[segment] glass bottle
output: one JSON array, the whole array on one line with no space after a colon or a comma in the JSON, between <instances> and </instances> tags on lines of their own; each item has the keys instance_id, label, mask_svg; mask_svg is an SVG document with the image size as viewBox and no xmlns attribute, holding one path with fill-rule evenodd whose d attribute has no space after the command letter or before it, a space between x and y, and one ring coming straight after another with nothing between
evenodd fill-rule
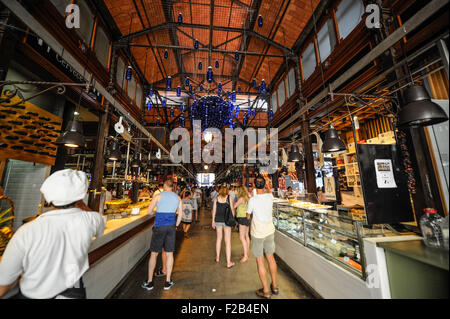
<instances>
[{"instance_id":1,"label":"glass bottle","mask_svg":"<svg viewBox=\"0 0 450 319\"><path fill-rule=\"evenodd\" d=\"M430 247L439 248L444 247L443 240L442 232L440 224L442 223L443 219L438 213L437 215L437 210L433 208L425 208L424 210L425 214L422 215L420 219L420 227L422 232L423 238L425 245Z\"/></svg>"},{"instance_id":2,"label":"glass bottle","mask_svg":"<svg viewBox=\"0 0 450 319\"><path fill-rule=\"evenodd\" d=\"M449 250L449 216L447 215L443 220L440 225L442 233L443 239L444 248L447 250Z\"/></svg>"}]
</instances>

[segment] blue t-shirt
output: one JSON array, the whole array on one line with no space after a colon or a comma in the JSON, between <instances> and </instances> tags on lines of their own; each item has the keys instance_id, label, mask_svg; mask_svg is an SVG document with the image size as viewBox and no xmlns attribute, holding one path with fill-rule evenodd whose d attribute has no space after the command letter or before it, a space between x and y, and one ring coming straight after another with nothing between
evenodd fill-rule
<instances>
[{"instance_id":1,"label":"blue t-shirt","mask_svg":"<svg viewBox=\"0 0 450 319\"><path fill-rule=\"evenodd\" d=\"M176 224L175 215L179 205L179 199L177 194L172 192L165 192L165 191L160 194L161 197L157 204L157 208L156 213L154 226L158 227L161 226L171 226Z\"/></svg>"}]
</instances>

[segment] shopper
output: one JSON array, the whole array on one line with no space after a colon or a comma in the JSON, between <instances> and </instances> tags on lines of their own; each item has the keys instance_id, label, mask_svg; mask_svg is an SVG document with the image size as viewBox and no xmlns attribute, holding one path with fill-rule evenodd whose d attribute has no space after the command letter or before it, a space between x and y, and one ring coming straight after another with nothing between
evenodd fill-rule
<instances>
[{"instance_id":1,"label":"shopper","mask_svg":"<svg viewBox=\"0 0 450 319\"><path fill-rule=\"evenodd\" d=\"M250 221L246 217L248 202L250 197L245 187L242 186L237 189L237 195L238 199L234 206L236 211L236 216L239 228L239 235L241 242L243 246L243 252L244 250L243 258L239 261L242 263L247 261L249 256L250 244L249 231Z\"/></svg>"},{"instance_id":2,"label":"shopper","mask_svg":"<svg viewBox=\"0 0 450 319\"><path fill-rule=\"evenodd\" d=\"M67 169L54 172L45 180L40 190L51 209L30 222L19 228L7 246L0 264L0 297L17 284L21 276L19 298L46 299L54 298L63 299L86 298L86 292L83 285L82 276L89 269L88 256L88 250L94 237L102 236L105 228L105 224L100 214L92 211L81 201L87 194L89 182L84 172Z\"/></svg>"},{"instance_id":3,"label":"shopper","mask_svg":"<svg viewBox=\"0 0 450 319\"><path fill-rule=\"evenodd\" d=\"M181 222L182 214L183 210L181 200L177 194L173 192L173 180L166 180L163 186L163 192L153 197L148 209L148 213L152 213L154 208L157 208L150 249L151 253L149 260L148 279L142 283L142 287L148 290L154 289L153 278L157 257L164 247L166 255L166 269L167 267L166 280L164 290L169 290L174 285L174 281L171 279L171 275L173 266L173 253L175 249L176 229ZM175 219L177 211L179 218Z\"/></svg>"},{"instance_id":4,"label":"shopper","mask_svg":"<svg viewBox=\"0 0 450 319\"><path fill-rule=\"evenodd\" d=\"M191 192L187 190L185 190L182 194L182 202L183 208L182 225L185 239L186 238L188 238L188 231L192 223L193 219L193 215L196 210L197 206L196 205L196 201L193 199L191 199Z\"/></svg>"},{"instance_id":5,"label":"shopper","mask_svg":"<svg viewBox=\"0 0 450 319\"><path fill-rule=\"evenodd\" d=\"M202 192L200 188L198 187L197 187L194 189L193 198L195 202L196 200L197 208L195 211L195 222L197 222L198 224L199 220L198 215L199 215L199 211L202 205Z\"/></svg>"},{"instance_id":6,"label":"shopper","mask_svg":"<svg viewBox=\"0 0 450 319\"><path fill-rule=\"evenodd\" d=\"M277 295L279 291L276 280L277 274L277 265L273 255L275 251L274 235L275 229L272 218L273 206L273 197L269 189L267 188L268 193L265 192L265 180L261 175L257 175L254 182L256 190L256 194L249 201L247 211L247 220L252 216L251 229L251 239L252 245L251 249L253 254L256 258L258 272L263 288L257 290L255 294L266 299L271 298L271 292ZM267 260L272 281L270 288L267 282L267 274L264 261L264 254Z\"/></svg>"},{"instance_id":7,"label":"shopper","mask_svg":"<svg viewBox=\"0 0 450 319\"><path fill-rule=\"evenodd\" d=\"M167 272L167 266L166 268L167 262L167 257L163 247L162 249L161 256L161 267L159 267L156 271L155 269L154 276L157 277L161 277L166 276ZM155 191L152 196L152 199L156 197L157 195L162 193L164 191L163 188L163 183L159 183L158 187ZM153 211L156 213L156 206Z\"/></svg>"},{"instance_id":8,"label":"shopper","mask_svg":"<svg viewBox=\"0 0 450 319\"><path fill-rule=\"evenodd\" d=\"M228 194L230 194L226 186L222 186L219 191L213 203L212 220L212 228L216 230L217 237L216 242L216 257L215 261L218 263L220 260L220 255L222 239L224 236L226 252L227 268L231 268L236 264L231 261L231 227L225 225L225 213L227 209L231 209L233 216L235 215L234 210L234 205L231 204L231 200Z\"/></svg>"}]
</instances>

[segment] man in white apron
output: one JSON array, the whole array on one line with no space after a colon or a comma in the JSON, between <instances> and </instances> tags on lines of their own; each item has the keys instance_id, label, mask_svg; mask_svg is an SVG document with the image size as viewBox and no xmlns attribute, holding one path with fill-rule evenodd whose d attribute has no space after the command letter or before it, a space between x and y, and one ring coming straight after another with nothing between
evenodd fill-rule
<instances>
[{"instance_id":1,"label":"man in white apron","mask_svg":"<svg viewBox=\"0 0 450 319\"><path fill-rule=\"evenodd\" d=\"M0 297L4 295L19 282L21 298L43 299L58 298L87 298L81 277L89 269L88 258L88 250L93 239L102 235L105 228L105 224L100 213L92 212L83 202L88 190L88 180L84 172L67 169L58 171L47 178L40 189L47 203L51 206L51 210L44 213L32 221L20 227L8 244L0 264Z\"/></svg>"}]
</instances>

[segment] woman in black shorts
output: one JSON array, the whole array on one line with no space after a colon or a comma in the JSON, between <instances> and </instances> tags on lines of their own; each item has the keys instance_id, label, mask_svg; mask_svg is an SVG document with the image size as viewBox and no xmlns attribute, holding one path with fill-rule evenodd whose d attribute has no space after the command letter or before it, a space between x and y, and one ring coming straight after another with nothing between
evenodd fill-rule
<instances>
[{"instance_id":1,"label":"woman in black shorts","mask_svg":"<svg viewBox=\"0 0 450 319\"><path fill-rule=\"evenodd\" d=\"M239 229L240 239L242 243L244 251L243 258L239 261L242 263L247 261L249 256L250 242L249 232L250 220L246 218L247 209L247 205L249 200L249 195L246 188L242 186L237 189L237 194L238 199L234 206L236 213L237 220L239 225Z\"/></svg>"}]
</instances>

